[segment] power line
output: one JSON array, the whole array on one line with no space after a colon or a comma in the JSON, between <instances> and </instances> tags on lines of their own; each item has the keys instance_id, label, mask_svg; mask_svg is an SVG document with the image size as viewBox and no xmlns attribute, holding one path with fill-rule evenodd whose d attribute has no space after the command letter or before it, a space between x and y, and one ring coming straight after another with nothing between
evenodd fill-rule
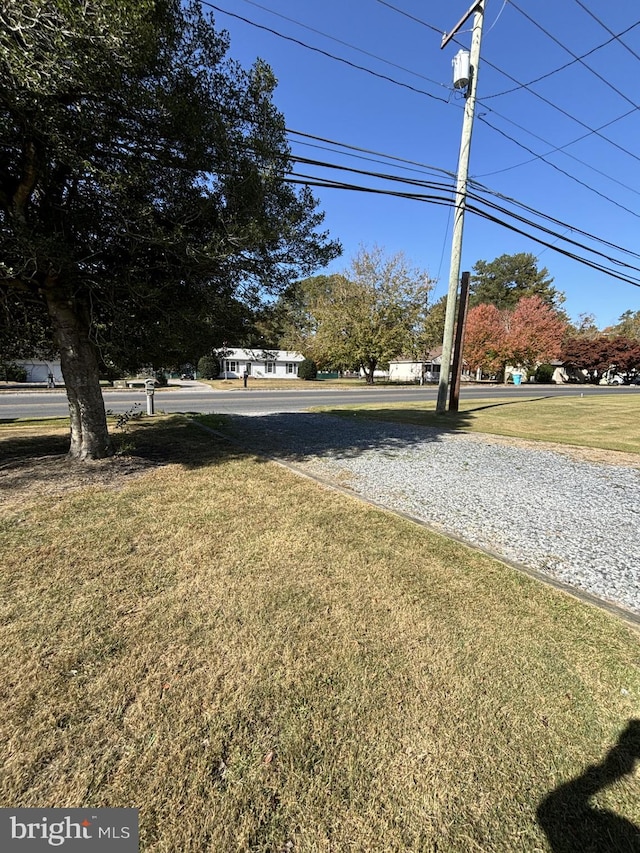
<instances>
[{"instance_id":1,"label":"power line","mask_svg":"<svg viewBox=\"0 0 640 853\"><path fill-rule=\"evenodd\" d=\"M444 34L444 31L428 23L421 19L414 16L402 9L393 5L385 0L377 0L377 2L384 6L425 27L441 36Z\"/></svg>"},{"instance_id":2,"label":"power line","mask_svg":"<svg viewBox=\"0 0 640 853\"><path fill-rule=\"evenodd\" d=\"M367 72L374 76L379 77L400 86L407 88L420 94L423 94L436 100L439 100L445 103L447 102L443 99L433 95L432 94L400 82L384 75L379 74L371 70L336 56L320 49L307 44L299 40L282 34L277 31L254 22L242 16L227 11L219 7L212 3L207 2L203 0L203 4L223 13L243 21L253 26L267 31L279 37L297 44L305 48L321 54L327 57L344 63L350 66ZM489 122L485 120L485 124L495 131L504 136L530 153L534 155L534 159L539 159L546 163L581 185L599 196L629 213L635 216L639 215L630 209L610 198L604 194L596 190L588 184L584 183L574 176L547 160L546 160L544 156L538 154L520 143L497 128ZM395 11L396 11L436 32L440 30L425 22L420 20L387 2L384 0L377 0L383 5L387 6ZM581 124L591 133L592 133L599 133L578 120L566 113L569 117ZM509 78L510 75L503 71L492 64L493 63L488 63L492 67ZM531 90L524 84L518 84L539 97L536 93ZM263 9L267 7L260 6L260 4L254 3L253 0L246 0ZM597 134L602 136L603 139L615 145L612 141L600 134ZM557 109L561 109L551 102L546 101ZM490 110L497 115L500 115L496 110ZM601 173L612 180L616 180L608 176L604 173ZM585 163L584 165L590 168L595 168ZM525 128L520 128L528 132ZM621 148L621 150L626 151L626 149ZM488 110L492 108L487 106ZM294 19L286 19L290 21ZM574 143L566 143L568 145ZM627 189L631 189L628 186Z\"/></svg>"},{"instance_id":3,"label":"power line","mask_svg":"<svg viewBox=\"0 0 640 853\"><path fill-rule=\"evenodd\" d=\"M372 155L394 161L403 164L419 167L425 170L443 174L455 180L457 173L420 162L388 154L319 136L294 130L290 128L286 128L287 133L345 148L349 150Z\"/></svg>"},{"instance_id":4,"label":"power line","mask_svg":"<svg viewBox=\"0 0 640 853\"><path fill-rule=\"evenodd\" d=\"M538 139L555 150L561 150L590 135L597 135L605 141L633 157L640 160L635 154L619 145L600 133L603 128L615 123L635 112L635 108L612 120L598 129L594 129L529 88L529 84L522 83L485 58L482 61L498 72L517 84L515 88L508 91L515 91L521 89L528 91L585 128L589 132L577 139L560 147L556 147L536 134L512 121L491 108L486 102L487 98L478 98L479 103L483 104L488 110L510 122L520 129ZM546 159L543 155L538 154L497 128L489 122L483 122L492 129L533 155L532 159L508 168L517 168L535 160L541 160L550 166L616 206L637 217L636 212L596 190L590 186ZM440 33L443 32L433 25L413 15L385 0L376 0L382 5L418 24L434 32ZM637 191L598 169L590 164L583 161L568 152L562 151L568 156L590 169L631 191L637 194ZM496 174L506 169L504 169L484 174L486 175ZM630 29L639 25L640 21L632 25ZM457 44L460 43L454 39Z\"/></svg>"},{"instance_id":5,"label":"power line","mask_svg":"<svg viewBox=\"0 0 640 853\"><path fill-rule=\"evenodd\" d=\"M534 96L579 125L589 131L589 135L593 134L634 159L640 162L640 156L625 148L588 125L580 119L573 115L544 96L534 90L488 60L484 57L483 62L527 91ZM623 117L618 117L618 118L609 123L611 124Z\"/></svg>"},{"instance_id":6,"label":"power line","mask_svg":"<svg viewBox=\"0 0 640 853\"><path fill-rule=\"evenodd\" d=\"M499 212L538 230L557 238L562 238L565 242L617 265L630 269L639 269L634 266L577 241L559 234L555 231L509 210L503 206L484 198L476 193L467 191L467 196ZM357 169L353 167L301 157L295 157L296 161L302 164L348 172L362 176L370 177L417 187L440 191L453 191L453 187L447 184L425 181L366 170ZM502 195L503 200L521 207L537 216L583 234L591 239L639 258L638 254L622 247L602 240L594 235L571 226L532 208Z\"/></svg>"},{"instance_id":7,"label":"power line","mask_svg":"<svg viewBox=\"0 0 640 853\"><path fill-rule=\"evenodd\" d=\"M229 16L242 21L249 25L270 33L275 36L353 68L364 72L378 78L445 104L449 103L448 99L437 96L431 93L368 68L341 57L337 56L317 47L313 46L293 37L285 35L276 30L224 9L206 0L201 0L203 5Z\"/></svg>"},{"instance_id":8,"label":"power line","mask_svg":"<svg viewBox=\"0 0 640 853\"><path fill-rule=\"evenodd\" d=\"M283 180L294 184L312 187L347 190L407 199L442 205L449 205L453 203L450 198L439 196L416 193L409 193L370 187L342 182L322 179L312 175L306 175L294 172ZM466 208L478 216L508 229L562 255L623 282L640 287L640 278L634 278L619 272L595 261L590 260L570 251L559 247L553 243L529 233L470 203ZM640 274L640 268L632 268ZM563 235L554 235L561 238Z\"/></svg>"},{"instance_id":9,"label":"power line","mask_svg":"<svg viewBox=\"0 0 640 853\"><path fill-rule=\"evenodd\" d=\"M537 159L541 160L554 169L567 177L579 185L635 217L640 219L640 214L609 197L565 170L542 155L538 154L527 146L511 137L507 133L491 124L484 116L478 116L479 120L486 124L496 132L515 144L534 155L533 159Z\"/></svg>"},{"instance_id":10,"label":"power line","mask_svg":"<svg viewBox=\"0 0 640 853\"><path fill-rule=\"evenodd\" d=\"M293 42L305 48L321 54L327 57L346 64L357 69L365 71L375 76L411 90L417 93L427 95L427 96L445 103L449 103L443 99L429 93L406 84L384 75L379 74L371 70L334 55L320 49L307 44L306 43L288 36L286 36L279 32L268 27L266 27L234 13L229 12L218 7L213 4L203 0L203 4L222 12L224 14L226 14L241 20L253 26L267 31L279 37ZM437 28L409 14L387 2L384 0L377 0L382 4L404 15L412 20L421 24L433 31L438 32ZM589 135L594 134L600 135L603 139L611 144L618 145L597 132L603 128L595 130L566 113L569 117L581 124L588 130L588 133L569 143L564 146L560 146L563 148L573 144ZM306 25L275 12L273 13L288 20L319 33L329 38L335 38L317 30L314 30ZM629 209L610 199L602 193L597 193L617 206L629 211ZM622 116L620 116L608 123L601 127L606 127L627 116L630 113L626 113ZM527 84L518 83L517 88L523 88L538 96L536 93L529 89ZM265 10L272 11L257 3L253 2L253 0L244 0L254 5ZM487 63L500 73L504 74L506 76L510 76L496 66L489 62ZM543 159L547 164L552 165L540 155L534 154L533 159ZM592 168L596 171L600 171L591 166L591 165L578 160L580 162L588 168ZM598 172L613 181L619 183L614 179L602 172ZM480 97L479 101L485 105L488 109L492 109L485 104L484 103L485 99ZM634 156L633 154L620 146L616 146L621 148L621 150ZM498 132L496 128L488 122L486 122L487 125ZM516 168L525 163L521 164L517 164L510 168ZM561 109L551 102L547 102L558 109ZM349 44L353 49L359 50L361 49ZM584 186L590 189L589 185L583 183ZM559 170L565 174L570 175L563 170ZM380 58L380 57L375 57L385 62L387 61ZM551 145L544 140L542 140L546 144ZM522 146L526 150L530 150L525 147L527 146ZM492 111L499 115L494 109ZM553 150L560 150L558 147ZM522 128L526 132L530 132L523 128ZM341 42L339 43L348 44L345 42ZM340 41L337 38L333 40ZM372 53L368 55L375 56ZM518 145L517 141L512 139ZM486 174L495 174L496 172ZM416 72L408 72L412 74ZM640 160L638 156L635 158ZM361 52L366 53L366 50ZM428 77L423 79L429 79ZM437 85L443 85L442 83ZM525 162L531 162L530 160ZM516 78L509 78L512 79Z\"/></svg>"},{"instance_id":11,"label":"power line","mask_svg":"<svg viewBox=\"0 0 640 853\"><path fill-rule=\"evenodd\" d=\"M327 33L310 26L300 21L282 14L278 12L252 0L245 0L243 1L253 6L314 33L383 63L450 91L451 87L447 85L386 59Z\"/></svg>"},{"instance_id":12,"label":"power line","mask_svg":"<svg viewBox=\"0 0 640 853\"><path fill-rule=\"evenodd\" d=\"M640 258L640 254L613 243L534 208L522 202L487 187L474 179L470 179L470 184L483 192L502 199L520 207L559 226L570 230L630 255ZM386 159L376 161L386 165L386 161L393 161L389 165L393 165L394 160L402 164L408 163L416 167L415 171L436 172L455 180L456 174L430 165L384 153L371 151L371 150L302 132L287 129L288 133L324 142L335 147L341 147L355 151L374 154L378 157ZM357 156L341 150L340 154L348 156ZM396 168L407 168L402 165ZM370 171L368 175L374 175ZM628 211L637 215L634 211Z\"/></svg>"},{"instance_id":13,"label":"power line","mask_svg":"<svg viewBox=\"0 0 640 853\"><path fill-rule=\"evenodd\" d=\"M640 61L640 55L629 47L626 43L621 40L621 36L627 33L622 33L616 36L611 29L598 17L580 0L575 0L578 6L590 16L607 32L611 35L635 58Z\"/></svg>"},{"instance_id":14,"label":"power line","mask_svg":"<svg viewBox=\"0 0 640 853\"><path fill-rule=\"evenodd\" d=\"M558 39L527 13L519 7L515 0L511 0L511 6L523 16L527 20L551 40L558 45L597 78L636 109L639 109L638 105L597 71L592 68L565 45L562 41Z\"/></svg>"},{"instance_id":15,"label":"power line","mask_svg":"<svg viewBox=\"0 0 640 853\"><path fill-rule=\"evenodd\" d=\"M624 35L640 25L640 21L636 21L619 34L612 34L612 37L578 57L578 56L563 65L537 77L525 84L519 85L507 90L489 95L484 96L483 100L491 99L515 92L539 82L552 76L572 66L596 52L616 40L620 41L620 36Z\"/></svg>"},{"instance_id":16,"label":"power line","mask_svg":"<svg viewBox=\"0 0 640 853\"><path fill-rule=\"evenodd\" d=\"M568 147L586 138L592 134L588 133L560 146L554 146L543 155L537 154L524 162L480 175L478 177L488 176L505 172L540 159L553 153L560 152L580 164L635 194L640 195L640 192L587 162L566 151ZM489 111L546 145L552 145L549 141L492 108L486 107ZM623 115L609 121L599 127L600 130L632 114L636 110L631 110ZM508 135L503 134L518 146L532 154L531 150ZM494 129L493 125L487 124ZM609 200L607 196L603 196Z\"/></svg>"}]
</instances>

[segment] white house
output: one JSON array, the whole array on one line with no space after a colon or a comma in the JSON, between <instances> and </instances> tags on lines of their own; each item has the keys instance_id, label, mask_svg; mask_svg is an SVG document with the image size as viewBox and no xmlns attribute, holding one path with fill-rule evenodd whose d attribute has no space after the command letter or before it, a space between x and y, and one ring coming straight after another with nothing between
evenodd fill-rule
<instances>
[{"instance_id":1,"label":"white house","mask_svg":"<svg viewBox=\"0 0 640 853\"><path fill-rule=\"evenodd\" d=\"M263 349L259 348L226 348L220 356L221 378L242 378L246 372L251 377L269 379L273 378L296 379L298 375L298 366L304 359L303 355L295 351Z\"/></svg>"},{"instance_id":2,"label":"white house","mask_svg":"<svg viewBox=\"0 0 640 853\"><path fill-rule=\"evenodd\" d=\"M64 384L59 359L47 361L36 359L28 359L24 360L18 360L14 363L25 369L27 374L26 381L30 383L47 383L49 379L49 374L53 374L53 379L56 384Z\"/></svg>"},{"instance_id":3,"label":"white house","mask_svg":"<svg viewBox=\"0 0 640 853\"><path fill-rule=\"evenodd\" d=\"M434 382L439 382L441 361L442 348L438 347L427 354L427 358L424 362L409 358L401 359L397 359L389 362L389 380L400 382L420 382L422 376L422 381L427 383Z\"/></svg>"},{"instance_id":4,"label":"white house","mask_svg":"<svg viewBox=\"0 0 640 853\"><path fill-rule=\"evenodd\" d=\"M413 359L398 359L389 362L389 381L408 382L439 383L442 358L442 346L428 352L425 361L420 361ZM467 367L463 364L462 376L466 379L470 379Z\"/></svg>"}]
</instances>

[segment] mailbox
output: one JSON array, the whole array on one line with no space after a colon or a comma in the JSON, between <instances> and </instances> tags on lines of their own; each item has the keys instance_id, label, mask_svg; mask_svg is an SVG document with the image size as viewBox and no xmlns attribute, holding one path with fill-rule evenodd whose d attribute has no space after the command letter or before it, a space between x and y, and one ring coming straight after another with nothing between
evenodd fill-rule
<instances>
[{"instance_id":1,"label":"mailbox","mask_svg":"<svg viewBox=\"0 0 640 853\"><path fill-rule=\"evenodd\" d=\"M154 402L155 380L151 378L145 380L145 387L147 406L147 415L154 415Z\"/></svg>"}]
</instances>

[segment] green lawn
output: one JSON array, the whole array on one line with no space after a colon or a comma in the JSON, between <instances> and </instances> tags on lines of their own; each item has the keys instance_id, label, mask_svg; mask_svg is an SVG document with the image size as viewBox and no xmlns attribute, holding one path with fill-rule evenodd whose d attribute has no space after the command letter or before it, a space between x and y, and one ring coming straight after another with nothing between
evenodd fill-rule
<instances>
[{"instance_id":1,"label":"green lawn","mask_svg":"<svg viewBox=\"0 0 640 853\"><path fill-rule=\"evenodd\" d=\"M178 416L137 422L126 434L135 455L82 467L46 455L59 447L60 435L51 425L26 435L24 425L0 431L0 659L2 674L0 806L139 806L142 852L264 851L270 853L533 851L549 850L536 816L539 805L554 842L585 831L594 843L612 830L585 800L640 825L638 774L640 695L639 634L626 624L485 556L345 495L336 494L213 437ZM30 439L41 458L32 463L27 454Z\"/></svg>"}]
</instances>

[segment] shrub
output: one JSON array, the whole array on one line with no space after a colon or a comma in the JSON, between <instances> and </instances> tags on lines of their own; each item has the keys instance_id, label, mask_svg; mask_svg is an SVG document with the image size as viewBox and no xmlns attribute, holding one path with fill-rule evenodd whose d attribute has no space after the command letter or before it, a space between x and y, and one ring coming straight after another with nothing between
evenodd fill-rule
<instances>
[{"instance_id":1,"label":"shrub","mask_svg":"<svg viewBox=\"0 0 640 853\"><path fill-rule=\"evenodd\" d=\"M535 381L539 383L549 384L553 382L554 367L546 362L545 364L541 364L536 368L535 375Z\"/></svg>"},{"instance_id":2,"label":"shrub","mask_svg":"<svg viewBox=\"0 0 640 853\"><path fill-rule=\"evenodd\" d=\"M12 362L6 362L1 364L0 365L0 378L8 382L26 382L27 378L27 372L25 368L21 366L19 366Z\"/></svg>"},{"instance_id":3,"label":"shrub","mask_svg":"<svg viewBox=\"0 0 640 853\"><path fill-rule=\"evenodd\" d=\"M210 355L201 357L198 363L197 368L199 376L206 379L217 379L220 373L220 365L218 359Z\"/></svg>"},{"instance_id":4,"label":"shrub","mask_svg":"<svg viewBox=\"0 0 640 853\"><path fill-rule=\"evenodd\" d=\"M305 380L315 380L318 372L316 362L306 358L298 365L298 378Z\"/></svg>"}]
</instances>

